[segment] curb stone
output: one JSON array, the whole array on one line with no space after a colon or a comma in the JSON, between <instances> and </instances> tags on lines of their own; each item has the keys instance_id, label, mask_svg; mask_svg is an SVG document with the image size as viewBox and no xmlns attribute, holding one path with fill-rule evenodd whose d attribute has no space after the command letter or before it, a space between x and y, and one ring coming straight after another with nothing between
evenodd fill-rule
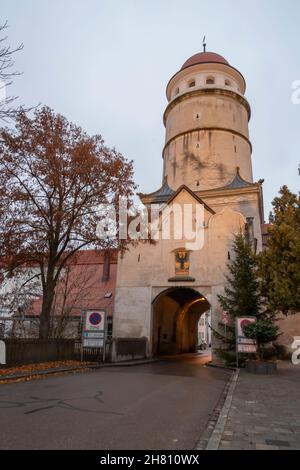
<instances>
[{"instance_id":1,"label":"curb stone","mask_svg":"<svg viewBox=\"0 0 300 470\"><path fill-rule=\"evenodd\" d=\"M55 374L59 373L63 373L74 372L82 370L96 370L101 368L124 367L131 367L141 365L154 363L160 361L157 359L150 359L146 360L136 361L127 362L129 361L100 364L95 364L85 365L73 367L52 369L47 370L33 371L32 373L14 374L15 375L0 376L0 386L2 381L6 381L4 382L10 381L12 382L19 379L33 378L39 376L43 376Z\"/></svg>"},{"instance_id":2,"label":"curb stone","mask_svg":"<svg viewBox=\"0 0 300 470\"><path fill-rule=\"evenodd\" d=\"M205 430L202 434L195 447L195 450L214 450L218 449L225 426L233 395L235 387L239 372L235 368L234 371L231 375L224 388L220 398L214 410Z\"/></svg>"},{"instance_id":3,"label":"curb stone","mask_svg":"<svg viewBox=\"0 0 300 470\"><path fill-rule=\"evenodd\" d=\"M219 364L216 364L212 362L207 362L209 363L205 364L205 367L210 367L220 369L222 369L236 371L236 367Z\"/></svg>"},{"instance_id":4,"label":"curb stone","mask_svg":"<svg viewBox=\"0 0 300 470\"><path fill-rule=\"evenodd\" d=\"M206 450L218 450L220 443L225 427L230 409L233 397L239 374L239 368L232 375L229 384L228 392L217 422L213 431L206 447Z\"/></svg>"}]
</instances>

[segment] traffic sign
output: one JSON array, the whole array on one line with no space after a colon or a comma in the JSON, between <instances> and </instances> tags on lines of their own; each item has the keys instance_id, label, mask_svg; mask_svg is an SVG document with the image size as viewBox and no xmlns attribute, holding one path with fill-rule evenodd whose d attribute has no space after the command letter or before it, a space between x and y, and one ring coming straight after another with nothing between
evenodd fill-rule
<instances>
[{"instance_id":1,"label":"traffic sign","mask_svg":"<svg viewBox=\"0 0 300 470\"><path fill-rule=\"evenodd\" d=\"M84 348L103 348L104 344L104 338L95 338L97 339L91 338L83 338L83 340L82 344Z\"/></svg>"},{"instance_id":2,"label":"traffic sign","mask_svg":"<svg viewBox=\"0 0 300 470\"><path fill-rule=\"evenodd\" d=\"M226 312L222 312L222 320L221 320L224 325L228 325L229 323L229 317L227 313Z\"/></svg>"},{"instance_id":3,"label":"traffic sign","mask_svg":"<svg viewBox=\"0 0 300 470\"><path fill-rule=\"evenodd\" d=\"M95 339L104 338L104 333L103 331L95 332L84 331L83 336L85 338L93 338Z\"/></svg>"},{"instance_id":4,"label":"traffic sign","mask_svg":"<svg viewBox=\"0 0 300 470\"><path fill-rule=\"evenodd\" d=\"M104 331L105 327L105 322L106 312L103 310L88 310L85 313L84 331Z\"/></svg>"},{"instance_id":5,"label":"traffic sign","mask_svg":"<svg viewBox=\"0 0 300 470\"><path fill-rule=\"evenodd\" d=\"M257 341L246 337L244 332L243 329L246 325L253 323L256 321L256 317L239 317L241 318L237 318L237 350L238 352L249 353L255 353L257 350Z\"/></svg>"},{"instance_id":6,"label":"traffic sign","mask_svg":"<svg viewBox=\"0 0 300 470\"><path fill-rule=\"evenodd\" d=\"M94 309L92 310L87 310L84 315L83 327L82 334L82 348L104 348L105 340L106 316L106 311L103 309Z\"/></svg>"}]
</instances>

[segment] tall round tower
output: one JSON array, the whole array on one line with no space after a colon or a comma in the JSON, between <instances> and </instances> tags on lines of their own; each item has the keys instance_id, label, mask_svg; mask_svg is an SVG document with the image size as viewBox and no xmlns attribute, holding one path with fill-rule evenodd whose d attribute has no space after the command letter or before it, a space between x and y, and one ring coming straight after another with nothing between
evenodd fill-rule
<instances>
[{"instance_id":1,"label":"tall round tower","mask_svg":"<svg viewBox=\"0 0 300 470\"><path fill-rule=\"evenodd\" d=\"M211 52L203 52L194 55L185 62L182 67L169 81L166 91L168 102L164 115L164 122L166 129L166 135L165 146L163 150L164 166L164 179L173 190L184 184L194 191L198 191L222 187L231 181L235 177L237 167L239 167L241 177L247 181L252 182L251 145L249 138L248 124L250 117L250 106L244 95L246 87L245 79L240 72L229 64L222 56Z\"/></svg>"},{"instance_id":2,"label":"tall round tower","mask_svg":"<svg viewBox=\"0 0 300 470\"><path fill-rule=\"evenodd\" d=\"M210 309L210 323L214 331L219 331L222 311L218 296L224 292L228 260L231 256L235 234L244 233L246 242L258 253L262 248L261 225L264 221L262 185L263 180L253 183L251 164L251 145L248 134L250 107L244 95L246 86L243 76L220 55L205 51L191 57L170 80L167 86L168 105L164 114L166 130L166 143L163 151L164 163L164 182L155 192L138 194L151 215L151 222L158 223L158 228L155 232L156 243L137 243L118 259L118 269L115 299L113 338L113 360L159 354L175 354L194 351L197 343L197 325L201 315ZM217 338L212 335L212 356L215 361L219 345ZM186 230L188 221L192 222L192 230Z\"/></svg>"}]
</instances>

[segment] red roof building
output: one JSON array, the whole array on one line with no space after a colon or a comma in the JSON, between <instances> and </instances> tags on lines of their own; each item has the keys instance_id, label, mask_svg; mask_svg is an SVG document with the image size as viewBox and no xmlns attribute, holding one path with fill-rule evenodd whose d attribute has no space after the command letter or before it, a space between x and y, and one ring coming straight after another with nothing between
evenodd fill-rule
<instances>
[{"instance_id":1,"label":"red roof building","mask_svg":"<svg viewBox=\"0 0 300 470\"><path fill-rule=\"evenodd\" d=\"M53 307L53 315L57 316L61 315L76 316L80 316L85 309L98 308L107 308L108 316L112 318L116 283L118 251L114 250L108 252L97 250L84 250L78 252L72 259L65 270L63 275L57 285ZM39 315L41 310L42 299L41 297L33 301L29 314L32 315Z\"/></svg>"}]
</instances>

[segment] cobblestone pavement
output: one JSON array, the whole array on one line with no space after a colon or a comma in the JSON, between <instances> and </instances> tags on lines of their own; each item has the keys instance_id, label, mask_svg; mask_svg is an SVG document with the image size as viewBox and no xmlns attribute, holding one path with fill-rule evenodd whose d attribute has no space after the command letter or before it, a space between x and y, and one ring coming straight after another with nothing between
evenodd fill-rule
<instances>
[{"instance_id":1,"label":"cobblestone pavement","mask_svg":"<svg viewBox=\"0 0 300 470\"><path fill-rule=\"evenodd\" d=\"M219 450L240 450L259 450L300 449L300 366L294 366L288 362L279 362L277 375L257 375L241 370L238 379L223 433L220 441Z\"/></svg>"}]
</instances>

